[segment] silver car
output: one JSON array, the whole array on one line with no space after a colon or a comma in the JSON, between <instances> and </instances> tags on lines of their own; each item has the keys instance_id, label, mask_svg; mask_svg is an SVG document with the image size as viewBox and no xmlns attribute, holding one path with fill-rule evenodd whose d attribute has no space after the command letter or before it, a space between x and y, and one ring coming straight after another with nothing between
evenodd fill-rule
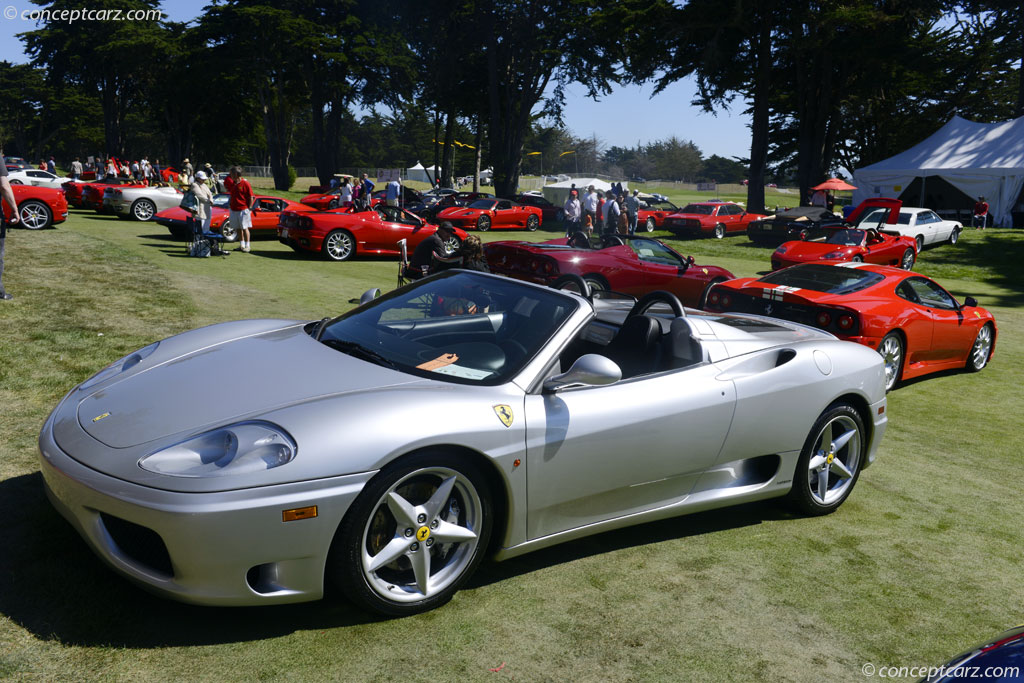
<instances>
[{"instance_id":1,"label":"silver car","mask_svg":"<svg viewBox=\"0 0 1024 683\"><path fill-rule=\"evenodd\" d=\"M170 208L179 207L183 193L174 187L122 187L120 188L106 188L103 195L103 212L116 213L119 217L142 221L150 221L159 212Z\"/></svg>"},{"instance_id":2,"label":"silver car","mask_svg":"<svg viewBox=\"0 0 1024 683\"><path fill-rule=\"evenodd\" d=\"M605 292L591 298L489 274L453 270L415 282L328 321L249 320L212 325L156 342L112 364L67 394L47 420L40 435L41 467L49 497L98 555L119 573L166 597L207 605L259 605L318 599L331 581L363 608L393 616L425 611L449 600L488 552L499 560L601 531L728 505L780 496L809 516L832 512L849 496L863 468L872 462L887 424L884 366L876 351L798 324L748 315L710 314L684 309L670 293L656 292L638 301Z\"/></svg>"}]
</instances>

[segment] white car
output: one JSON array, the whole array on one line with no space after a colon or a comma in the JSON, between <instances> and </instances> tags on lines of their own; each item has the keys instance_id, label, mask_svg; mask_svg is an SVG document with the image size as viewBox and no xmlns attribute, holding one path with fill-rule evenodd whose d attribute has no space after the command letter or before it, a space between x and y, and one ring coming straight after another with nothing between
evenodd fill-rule
<instances>
[{"instance_id":1,"label":"white car","mask_svg":"<svg viewBox=\"0 0 1024 683\"><path fill-rule=\"evenodd\" d=\"M72 179L66 177L62 177L41 169L22 169L15 171L9 171L9 182L16 185L19 184L46 187L56 189L61 189L62 184Z\"/></svg>"},{"instance_id":2,"label":"white car","mask_svg":"<svg viewBox=\"0 0 1024 683\"><path fill-rule=\"evenodd\" d=\"M116 214L121 218L143 221L148 221L153 219L155 215L161 211L179 206L183 196L182 192L173 187L114 187L104 190L103 199L103 211Z\"/></svg>"},{"instance_id":3,"label":"white car","mask_svg":"<svg viewBox=\"0 0 1024 683\"><path fill-rule=\"evenodd\" d=\"M931 209L902 206L896 224L884 223L877 225L878 229L914 238L917 243L917 251L920 253L924 246L946 242L956 244L963 229L962 223L943 219ZM889 211L888 207L879 207L868 211L858 223L862 225L866 223L880 223Z\"/></svg>"}]
</instances>

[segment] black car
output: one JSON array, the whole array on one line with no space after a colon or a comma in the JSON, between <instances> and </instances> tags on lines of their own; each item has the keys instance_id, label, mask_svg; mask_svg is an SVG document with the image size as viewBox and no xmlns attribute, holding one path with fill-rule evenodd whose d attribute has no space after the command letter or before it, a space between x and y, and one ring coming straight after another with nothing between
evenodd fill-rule
<instances>
[{"instance_id":1,"label":"black car","mask_svg":"<svg viewBox=\"0 0 1024 683\"><path fill-rule=\"evenodd\" d=\"M844 225L843 219L824 208L815 206L801 206L780 211L761 220L753 221L747 225L747 237L756 244L777 246L785 242L804 239L821 228Z\"/></svg>"},{"instance_id":2,"label":"black car","mask_svg":"<svg viewBox=\"0 0 1024 683\"><path fill-rule=\"evenodd\" d=\"M514 201L527 206L532 206L541 209L542 213L542 221L544 225L559 223L564 220L564 209L554 204L544 197L533 194L520 194L514 198Z\"/></svg>"}]
</instances>

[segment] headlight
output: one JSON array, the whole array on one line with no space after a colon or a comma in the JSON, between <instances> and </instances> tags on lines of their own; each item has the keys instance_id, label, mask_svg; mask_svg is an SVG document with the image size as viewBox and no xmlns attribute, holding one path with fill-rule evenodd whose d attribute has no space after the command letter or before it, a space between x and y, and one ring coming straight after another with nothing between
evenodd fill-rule
<instances>
[{"instance_id":1,"label":"headlight","mask_svg":"<svg viewBox=\"0 0 1024 683\"><path fill-rule=\"evenodd\" d=\"M839 259L843 257L843 253L839 251L833 251L823 256L822 259Z\"/></svg>"},{"instance_id":2,"label":"headlight","mask_svg":"<svg viewBox=\"0 0 1024 683\"><path fill-rule=\"evenodd\" d=\"M786 253L787 248L783 245L784 246L780 246L776 249L775 253L781 255L785 253Z\"/></svg>"},{"instance_id":3,"label":"headlight","mask_svg":"<svg viewBox=\"0 0 1024 683\"><path fill-rule=\"evenodd\" d=\"M205 433L143 458L139 462L139 466L148 471L170 476L195 478L202 477L215 477L250 473L271 469L287 463L294 458L297 448L292 438L281 429L269 423L253 421L235 424Z\"/></svg>"},{"instance_id":4,"label":"headlight","mask_svg":"<svg viewBox=\"0 0 1024 683\"><path fill-rule=\"evenodd\" d=\"M87 380L78 387L79 390L87 390L114 376L130 369L154 352L158 346L160 342L155 342L135 352L116 361L99 372Z\"/></svg>"}]
</instances>

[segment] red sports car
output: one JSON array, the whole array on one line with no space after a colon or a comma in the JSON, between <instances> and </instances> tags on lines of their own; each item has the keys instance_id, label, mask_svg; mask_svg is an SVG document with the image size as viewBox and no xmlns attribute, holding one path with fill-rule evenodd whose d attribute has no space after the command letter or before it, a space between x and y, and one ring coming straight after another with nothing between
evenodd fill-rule
<instances>
[{"instance_id":1,"label":"red sports car","mask_svg":"<svg viewBox=\"0 0 1024 683\"><path fill-rule=\"evenodd\" d=\"M19 219L21 226L30 229L43 229L65 221L68 214L68 205L62 190L28 185L12 185L11 188L18 206ZM9 219L11 215L11 207L3 201L3 214L5 219Z\"/></svg>"},{"instance_id":2,"label":"red sports car","mask_svg":"<svg viewBox=\"0 0 1024 683\"><path fill-rule=\"evenodd\" d=\"M714 266L695 265L692 257L685 258L663 243L648 237L616 235L605 236L596 246L578 234L570 238L562 238L540 243L513 241L492 242L484 246L486 258L492 272L540 284L555 285L567 275L581 276L590 286L591 290L613 290L638 297L655 290L665 290L674 294L686 305L693 307L701 305L711 284L734 278L730 271Z\"/></svg>"},{"instance_id":3,"label":"red sports car","mask_svg":"<svg viewBox=\"0 0 1024 683\"><path fill-rule=\"evenodd\" d=\"M313 209L300 203L278 197L257 195L256 203L251 216L252 222L251 237L271 236L275 234L282 211L301 212L312 212ZM213 205L210 231L223 234L227 242L237 241L239 233L238 226L231 225L228 204L229 194L216 194ZM188 222L189 213L183 209L175 207L160 212L154 217L154 221L168 228L172 235L180 239L190 238Z\"/></svg>"},{"instance_id":4,"label":"red sports car","mask_svg":"<svg viewBox=\"0 0 1024 683\"><path fill-rule=\"evenodd\" d=\"M104 210L103 201L104 192L109 188L115 189L133 187L146 187L144 183L137 182L126 178L120 178L109 181L99 181L84 184L81 193L80 208L91 209L101 213L112 213L109 209Z\"/></svg>"},{"instance_id":5,"label":"red sports car","mask_svg":"<svg viewBox=\"0 0 1024 683\"><path fill-rule=\"evenodd\" d=\"M863 344L877 350L884 357L887 389L892 389L899 381L957 367L977 372L986 366L994 352L997 329L994 317L970 296L961 304L941 286L925 276L888 266L852 263L836 265L814 263L798 265L771 273L759 279L741 278L715 286L708 295L705 310L743 312L772 316L821 328L843 339Z\"/></svg>"},{"instance_id":6,"label":"red sports car","mask_svg":"<svg viewBox=\"0 0 1024 683\"><path fill-rule=\"evenodd\" d=\"M492 229L525 229L529 231L536 231L542 225L542 210L533 206L525 206L507 199L488 198L490 199L477 199L462 207L452 207L439 212L436 218L437 222L450 221L455 227L485 231Z\"/></svg>"},{"instance_id":7,"label":"red sports car","mask_svg":"<svg viewBox=\"0 0 1024 683\"><path fill-rule=\"evenodd\" d=\"M664 228L678 235L711 236L720 239L729 234L745 232L750 222L764 218L762 214L748 213L741 205L730 202L700 202L689 204L682 209L664 219Z\"/></svg>"},{"instance_id":8,"label":"red sports car","mask_svg":"<svg viewBox=\"0 0 1024 683\"><path fill-rule=\"evenodd\" d=\"M431 221L440 222L439 220L435 220L440 212L448 208L465 206L477 199L493 199L494 195L490 193L468 191L445 194L436 202L427 204L424 208L416 212L418 215Z\"/></svg>"},{"instance_id":9,"label":"red sports car","mask_svg":"<svg viewBox=\"0 0 1024 683\"><path fill-rule=\"evenodd\" d=\"M637 230L650 232L663 227L665 218L679 211L679 207L667 200L661 200L650 195L637 195L641 205L638 210L638 221Z\"/></svg>"},{"instance_id":10,"label":"red sports car","mask_svg":"<svg viewBox=\"0 0 1024 683\"><path fill-rule=\"evenodd\" d=\"M912 268L916 259L917 245L914 238L881 232L873 228L865 229L835 226L813 230L806 241L788 241L779 246L771 256L772 271L792 265L823 260L861 262L898 266L908 270Z\"/></svg>"},{"instance_id":11,"label":"red sports car","mask_svg":"<svg viewBox=\"0 0 1024 683\"><path fill-rule=\"evenodd\" d=\"M403 239L407 240L407 248L411 253L422 240L436 232L437 226L402 208L379 205L367 211L346 211L341 209L325 212L310 212L306 206L306 213L287 211L281 214L278 230L279 241L290 246L297 252L308 251L320 253L326 260L345 261L358 254L400 255L398 242ZM464 231L457 229L448 246L450 254L457 251L467 236Z\"/></svg>"},{"instance_id":12,"label":"red sports car","mask_svg":"<svg viewBox=\"0 0 1024 683\"><path fill-rule=\"evenodd\" d=\"M102 193L107 187L114 186L123 185L126 180L114 177L98 179L86 182L73 180L62 184L61 188L69 205L74 208L83 208L83 192L86 188L94 185L99 187L100 197L102 202Z\"/></svg>"}]
</instances>

